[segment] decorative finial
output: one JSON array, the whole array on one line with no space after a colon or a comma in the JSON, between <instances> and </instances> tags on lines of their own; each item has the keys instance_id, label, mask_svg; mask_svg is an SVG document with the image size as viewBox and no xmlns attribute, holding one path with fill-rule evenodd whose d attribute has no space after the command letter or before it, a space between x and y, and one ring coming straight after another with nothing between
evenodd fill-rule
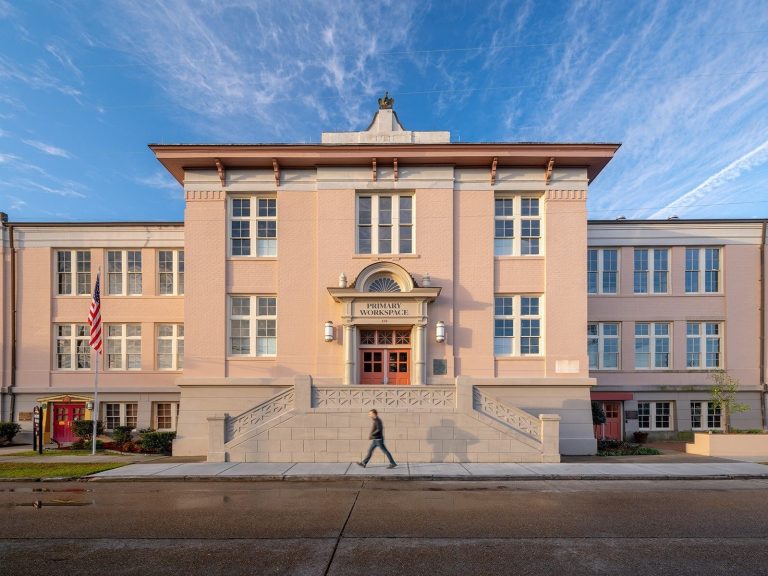
<instances>
[{"instance_id":1,"label":"decorative finial","mask_svg":"<svg viewBox=\"0 0 768 576\"><path fill-rule=\"evenodd\" d=\"M388 98L388 91L385 91L383 98L379 98L378 101L379 109L392 109L394 102L394 98Z\"/></svg>"},{"instance_id":2,"label":"decorative finial","mask_svg":"<svg viewBox=\"0 0 768 576\"><path fill-rule=\"evenodd\" d=\"M342 272L339 276L338 286L341 288L347 288L347 278L344 272Z\"/></svg>"},{"instance_id":3,"label":"decorative finial","mask_svg":"<svg viewBox=\"0 0 768 576\"><path fill-rule=\"evenodd\" d=\"M425 273L422 278L422 286L425 287L431 287L431 278L429 273Z\"/></svg>"}]
</instances>

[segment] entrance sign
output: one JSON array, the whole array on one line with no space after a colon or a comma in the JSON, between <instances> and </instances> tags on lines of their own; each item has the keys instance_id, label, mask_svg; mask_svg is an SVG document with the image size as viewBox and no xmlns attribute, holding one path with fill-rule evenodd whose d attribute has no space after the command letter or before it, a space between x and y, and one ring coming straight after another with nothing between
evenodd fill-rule
<instances>
[{"instance_id":1,"label":"entrance sign","mask_svg":"<svg viewBox=\"0 0 768 576\"><path fill-rule=\"evenodd\" d=\"M373 318L380 317L392 318L403 317L413 317L419 315L419 306L417 302L401 301L355 301L352 305L352 313L354 317L369 317Z\"/></svg>"}]
</instances>

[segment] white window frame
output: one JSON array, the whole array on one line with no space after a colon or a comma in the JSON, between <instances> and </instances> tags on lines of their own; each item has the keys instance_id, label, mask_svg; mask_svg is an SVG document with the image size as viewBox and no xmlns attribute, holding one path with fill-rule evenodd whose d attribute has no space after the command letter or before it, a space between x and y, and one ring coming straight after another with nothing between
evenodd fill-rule
<instances>
[{"instance_id":1,"label":"white window frame","mask_svg":"<svg viewBox=\"0 0 768 576\"><path fill-rule=\"evenodd\" d=\"M155 356L156 369L159 371L181 371L183 367L184 339L184 324L176 323L160 323L156 325L156 345ZM169 367L161 367L161 356L170 356L171 362ZM161 343L170 343L170 352L161 352L160 347ZM162 329L171 327L170 335L161 335Z\"/></svg>"},{"instance_id":2,"label":"white window frame","mask_svg":"<svg viewBox=\"0 0 768 576\"><path fill-rule=\"evenodd\" d=\"M540 294L515 294L499 293L494 295L493 312L494 321L493 336L494 340L493 344L494 356L498 358L525 357L540 357L544 355L543 320L544 297ZM538 299L537 313L531 314L523 314L524 299ZM529 352L523 353L523 342L525 338L536 339L539 351L533 353ZM538 321L538 334L534 336L525 334L525 321ZM510 341L509 346L503 346L510 352L503 351L500 343ZM506 299L502 305L499 309L500 299ZM499 328L505 333L500 335ZM508 305L511 301L511 310ZM503 321L503 325L498 323Z\"/></svg>"},{"instance_id":3,"label":"white window frame","mask_svg":"<svg viewBox=\"0 0 768 576\"><path fill-rule=\"evenodd\" d=\"M589 247L588 250L587 274L588 280L588 295L616 295L620 294L621 267L621 250L616 247L607 247L603 248ZM607 251L616 252L616 270L605 271L605 261L605 254ZM615 291L606 291L604 288L605 279L607 273L615 274ZM592 251L596 253L596 270L590 270L591 258ZM590 290L590 284L589 279L594 273L596 280L595 290Z\"/></svg>"},{"instance_id":4,"label":"white window frame","mask_svg":"<svg viewBox=\"0 0 768 576\"><path fill-rule=\"evenodd\" d=\"M233 195L228 196L228 255L232 258L276 258L278 254L279 234L277 196L274 192L270 194ZM247 238L248 254L236 254L233 248L233 240L238 239L233 236L234 222L247 222L249 229L248 236L241 236L237 238ZM249 216L235 216L234 204L236 200L248 200ZM259 236L259 223L263 223L267 227L272 223L274 230L274 236ZM270 214L270 202L274 204L274 214ZM262 207L265 211L260 213Z\"/></svg>"},{"instance_id":5,"label":"white window frame","mask_svg":"<svg viewBox=\"0 0 768 576\"><path fill-rule=\"evenodd\" d=\"M723 256L723 251L721 247L713 246L707 246L703 247L686 247L684 262L685 267L684 282L685 294L721 294L723 290L722 284ZM718 264L717 268L707 269L707 255L709 251L717 251L717 255ZM707 281L714 272L717 283L717 290L707 290ZM689 290L688 277L695 277L697 285L695 290ZM693 264L696 268L691 267L691 259L689 259L689 251L697 251L697 256Z\"/></svg>"},{"instance_id":6,"label":"white window frame","mask_svg":"<svg viewBox=\"0 0 768 576\"><path fill-rule=\"evenodd\" d=\"M152 403L152 427L158 431L174 431L177 429L177 425L179 408L179 402L175 401L159 401ZM171 415L170 413L171 421L171 428L163 427L162 429L159 425L159 411L160 405L170 405Z\"/></svg>"},{"instance_id":7,"label":"white window frame","mask_svg":"<svg viewBox=\"0 0 768 576\"><path fill-rule=\"evenodd\" d=\"M723 341L724 322L718 321L686 321L686 368L689 370L707 370L720 369L724 368L724 356ZM707 346L709 341L718 341L718 365L709 365L708 358L709 352ZM698 352L691 352L691 342L695 340L698 344ZM691 365L691 354L698 354L698 363L695 365ZM717 326L717 334L708 334L707 331L710 326ZM691 326L698 326L696 335L691 333Z\"/></svg>"},{"instance_id":8,"label":"white window frame","mask_svg":"<svg viewBox=\"0 0 768 576\"><path fill-rule=\"evenodd\" d=\"M105 430L113 430L118 426L130 426L135 430L138 425L138 402L105 402L101 404L102 408L102 413L101 417L104 424ZM131 406L135 408L135 414L130 417L135 421L131 424L128 423L128 407ZM118 412L117 416L107 416L111 406L118 406ZM110 422L109 419L117 417L118 421L117 426L109 426Z\"/></svg>"},{"instance_id":9,"label":"white window frame","mask_svg":"<svg viewBox=\"0 0 768 576\"><path fill-rule=\"evenodd\" d=\"M106 369L110 371L136 371L141 370L142 356L142 332L140 323L111 323L104 326L106 352L105 357ZM134 357L138 355L139 363L138 367L128 367L129 355ZM111 357L116 355L120 355L120 367L110 367ZM139 342L139 348L138 352L128 352L128 343ZM120 327L120 334L111 335L111 328ZM113 352L112 344L116 342L119 343L119 352ZM129 327L133 333L138 327L138 334L134 334L128 335Z\"/></svg>"},{"instance_id":10,"label":"white window frame","mask_svg":"<svg viewBox=\"0 0 768 576\"><path fill-rule=\"evenodd\" d=\"M669 248L660 247L636 247L633 253L633 291L635 295L652 294L670 294L670 280L669 273L670 263ZM637 257L639 252L645 252L647 267L644 269L638 269L638 262ZM644 279L646 290L638 290L637 281L641 274ZM656 278L663 278L666 290L657 290ZM666 253L666 268L658 268L664 260L661 257L660 252Z\"/></svg>"},{"instance_id":11,"label":"white window frame","mask_svg":"<svg viewBox=\"0 0 768 576\"><path fill-rule=\"evenodd\" d=\"M672 401L638 401L638 429L645 431L671 431L675 429L675 403ZM663 405L668 405L668 414L669 420L667 427L657 425L657 421L661 408L663 411ZM646 427L641 426L643 416L641 407L644 403L649 405L649 425ZM661 415L664 415L662 411Z\"/></svg>"},{"instance_id":12,"label":"white window frame","mask_svg":"<svg viewBox=\"0 0 768 576\"><path fill-rule=\"evenodd\" d=\"M185 266L184 249L162 249L157 251L157 269L158 277L157 294L160 296L173 296L184 295ZM162 265L161 258L164 253L166 254L170 253L171 257L170 263L171 271L162 270L161 265ZM167 276L170 275L171 285L171 292L163 292L163 275Z\"/></svg>"},{"instance_id":13,"label":"white window frame","mask_svg":"<svg viewBox=\"0 0 768 576\"><path fill-rule=\"evenodd\" d=\"M711 401L706 400L702 401L690 401L691 425L692 430L723 430L724 415L721 406ZM694 411L698 409L698 415L700 419L700 426L694 426ZM714 420L716 417L719 422L719 425L710 425L710 421Z\"/></svg>"},{"instance_id":14,"label":"white window frame","mask_svg":"<svg viewBox=\"0 0 768 576\"><path fill-rule=\"evenodd\" d=\"M634 366L635 370L671 370L673 366L672 345L672 334L673 326L672 322L635 322L634 335L634 343L635 359ZM638 360L637 343L640 338L648 340L649 351L648 354L648 365L638 366ZM667 366L657 366L657 355L667 354ZM666 340L667 352L659 351L656 346ZM648 326L648 334L638 334L638 326ZM666 335L656 328L661 328L666 325Z\"/></svg>"},{"instance_id":15,"label":"white window frame","mask_svg":"<svg viewBox=\"0 0 768 576\"><path fill-rule=\"evenodd\" d=\"M544 255L543 244L542 198L540 195L500 193L494 196L494 257L517 256L540 256ZM536 222L538 226L538 235L529 234L523 235L523 224ZM524 201L531 201L536 200L536 214L523 214ZM511 214L505 214L506 208L500 215L497 210L499 202L506 203L505 207L511 205ZM523 239L535 240L536 251L530 251L530 246L524 248ZM506 229L511 227L512 236L506 236ZM499 235L500 227L503 223L504 234Z\"/></svg>"},{"instance_id":16,"label":"white window frame","mask_svg":"<svg viewBox=\"0 0 768 576\"><path fill-rule=\"evenodd\" d=\"M589 370L621 370L621 322L589 322L587 335L588 341L588 351L590 342L595 343L597 347L597 365L591 363L592 358L588 354ZM606 366L605 358L607 353L605 352L606 343L610 341L615 341L616 347L616 366ZM606 326L616 327L616 334L605 334L605 330ZM592 327L595 327L594 334L590 332Z\"/></svg>"},{"instance_id":17,"label":"white window frame","mask_svg":"<svg viewBox=\"0 0 768 576\"><path fill-rule=\"evenodd\" d=\"M412 191L406 192L387 191L373 192L366 191L357 193L355 199L355 238L356 254L360 255L379 254L416 254L416 249L416 216L415 212L416 204L416 196ZM370 224L362 223L360 217L361 212L360 207L362 198L370 198L371 204ZM383 222L381 216L382 212L381 203L381 198L391 198L390 217L390 223ZM361 236L360 231L364 228L370 228L370 240L371 248L369 252L363 252L361 246ZM410 222L401 221L401 198L410 198ZM380 247L381 233L384 229L390 229L390 251L382 251ZM401 251L401 240L402 232L406 229L410 229L410 251Z\"/></svg>"},{"instance_id":18,"label":"white window frame","mask_svg":"<svg viewBox=\"0 0 768 576\"><path fill-rule=\"evenodd\" d=\"M141 296L143 292L143 254L141 249L123 249L121 250L106 250L105 254L106 262L106 293L110 296L128 296L132 297ZM110 254L119 254L120 271L115 271L110 270ZM139 254L138 264L139 268L137 272L134 267L133 271L129 270L129 254ZM112 282L112 276L120 274L120 286L119 291L113 291ZM135 283L138 279L138 291L136 290ZM136 260L131 263L135 266Z\"/></svg>"},{"instance_id":19,"label":"white window frame","mask_svg":"<svg viewBox=\"0 0 768 576\"><path fill-rule=\"evenodd\" d=\"M277 357L277 322L278 300L275 295L262 294L258 295L232 294L228 298L227 351L228 357L233 358L263 357L272 358ZM247 322L248 337L248 353L234 353L232 344L233 340L232 328L233 321ZM235 315L233 304L235 298L249 299L248 315ZM268 310L273 307L275 314L260 314L261 311ZM270 306L270 300L274 301L274 306Z\"/></svg>"},{"instance_id":20,"label":"white window frame","mask_svg":"<svg viewBox=\"0 0 768 576\"><path fill-rule=\"evenodd\" d=\"M91 282L92 254L90 250L55 250L54 255L54 280L55 286L54 291L57 296L77 296L90 295L92 287ZM68 264L69 270L59 271L59 254L67 254L69 257ZM65 277L67 281L68 291L61 291L62 281ZM81 254L84 257L81 262Z\"/></svg>"},{"instance_id":21,"label":"white window frame","mask_svg":"<svg viewBox=\"0 0 768 576\"><path fill-rule=\"evenodd\" d=\"M60 323L54 325L54 344L53 351L54 355L53 362L54 370L61 371L91 371L90 329L88 325L84 323ZM84 361L83 367L79 367L79 359L81 355L78 350L78 342L84 345L87 353L81 354ZM64 354L68 355L70 367L66 367L60 366L60 357ZM59 343L66 343L68 350L60 355L59 348ZM63 335L59 334L60 328L69 328L69 335Z\"/></svg>"}]
</instances>

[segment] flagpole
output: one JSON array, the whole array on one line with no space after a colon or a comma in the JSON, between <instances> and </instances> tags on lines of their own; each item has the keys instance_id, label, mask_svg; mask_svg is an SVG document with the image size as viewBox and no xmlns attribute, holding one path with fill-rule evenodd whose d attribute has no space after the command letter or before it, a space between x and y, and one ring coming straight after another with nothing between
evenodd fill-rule
<instances>
[{"instance_id":1,"label":"flagpole","mask_svg":"<svg viewBox=\"0 0 768 576\"><path fill-rule=\"evenodd\" d=\"M95 369L94 395L92 415L93 426L92 435L92 455L96 455L98 411L99 407L98 400L98 390L100 358L102 351L103 338L100 311L100 277L101 269L99 266L88 318L88 323L90 327L90 336L89 345L91 346L92 354L95 352L95 360L96 364Z\"/></svg>"},{"instance_id":2,"label":"flagpole","mask_svg":"<svg viewBox=\"0 0 768 576\"><path fill-rule=\"evenodd\" d=\"M97 418L98 420L98 393L99 369L101 350L96 351L96 361L95 380L94 395L93 412L92 416L93 420L92 447L92 455L96 455Z\"/></svg>"}]
</instances>

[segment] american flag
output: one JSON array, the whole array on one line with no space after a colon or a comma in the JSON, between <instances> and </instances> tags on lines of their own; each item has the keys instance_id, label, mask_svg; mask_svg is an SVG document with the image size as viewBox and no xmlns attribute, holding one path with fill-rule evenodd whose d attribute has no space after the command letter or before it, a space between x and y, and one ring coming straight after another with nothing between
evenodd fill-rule
<instances>
[{"instance_id":1,"label":"american flag","mask_svg":"<svg viewBox=\"0 0 768 576\"><path fill-rule=\"evenodd\" d=\"M100 276L97 272L96 282L88 315L88 323L90 327L90 343L91 348L101 354L102 342L102 331L100 309Z\"/></svg>"}]
</instances>

